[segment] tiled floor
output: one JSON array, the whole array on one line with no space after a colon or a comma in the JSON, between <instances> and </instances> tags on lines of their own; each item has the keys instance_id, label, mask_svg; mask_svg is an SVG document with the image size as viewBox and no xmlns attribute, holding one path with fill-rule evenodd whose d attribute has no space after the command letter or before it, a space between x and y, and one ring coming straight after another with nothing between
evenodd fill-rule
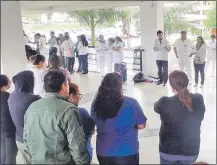
<instances>
[{"instance_id":1,"label":"tiled floor","mask_svg":"<svg viewBox=\"0 0 217 165\"><path fill-rule=\"evenodd\" d=\"M133 72L129 70L128 80L124 88L124 94L132 97L136 98L142 107L144 112L148 119L146 128L140 132L139 136L140 146L140 164L155 164L159 163L158 142L158 136L160 125L160 119L158 115L154 112L153 107L154 102L162 96L166 95L168 96L173 95L169 85L165 87L161 86L156 86L155 84L147 83L143 83L134 85L132 79ZM196 88L189 86L190 91L194 93L195 92L201 93L204 97L205 102L206 106L206 111L204 119L202 123L201 130L201 145L200 154L198 160L205 161L211 164L216 164L216 78L208 76L206 78L206 83L204 88ZM83 75L75 74L72 77L72 81L79 84L83 96L80 107L84 107L90 110L90 106L101 80L100 74L91 72L87 75ZM93 163L98 163L95 153L95 148L96 136L93 136L92 140L92 144L94 148L94 152ZM177 65L174 63L172 68L176 68Z\"/></svg>"}]
</instances>

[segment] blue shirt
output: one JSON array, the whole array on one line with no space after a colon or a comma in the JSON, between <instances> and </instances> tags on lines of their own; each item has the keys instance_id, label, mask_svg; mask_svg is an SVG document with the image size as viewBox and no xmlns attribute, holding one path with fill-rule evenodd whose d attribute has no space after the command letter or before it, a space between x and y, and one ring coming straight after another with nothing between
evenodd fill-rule
<instances>
[{"instance_id":1,"label":"blue shirt","mask_svg":"<svg viewBox=\"0 0 217 165\"><path fill-rule=\"evenodd\" d=\"M127 156L135 154L137 154L139 151L138 130L137 125L141 125L145 123L147 119L144 114L139 104L135 99L128 97L124 96L124 100L123 104L116 117L104 121L99 118L96 117L96 114L94 108L94 102L92 103L91 110L91 115L97 127L97 136L96 149L97 155L102 156Z\"/></svg>"}]
</instances>

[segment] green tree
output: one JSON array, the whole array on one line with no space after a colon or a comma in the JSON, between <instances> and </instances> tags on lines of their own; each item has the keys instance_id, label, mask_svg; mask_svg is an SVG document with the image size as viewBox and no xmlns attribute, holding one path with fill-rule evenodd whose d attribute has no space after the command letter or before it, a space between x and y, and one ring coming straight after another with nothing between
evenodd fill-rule
<instances>
[{"instance_id":1,"label":"green tree","mask_svg":"<svg viewBox=\"0 0 217 165\"><path fill-rule=\"evenodd\" d=\"M77 18L81 25L85 26L91 29L91 33L92 45L95 46L96 38L95 32L95 28L98 26L100 26L106 23L115 23L116 21L116 10L112 9L97 9L95 10L87 10L81 11L69 12L68 14L72 17Z\"/></svg>"},{"instance_id":2,"label":"green tree","mask_svg":"<svg viewBox=\"0 0 217 165\"><path fill-rule=\"evenodd\" d=\"M181 31L182 30L191 30L189 31L193 32L197 31L197 27L190 23L184 18L184 14L185 14L193 9L192 8L189 4L185 4L181 3L171 7L166 7L164 10L164 32L165 36L167 36L172 33Z\"/></svg>"},{"instance_id":3,"label":"green tree","mask_svg":"<svg viewBox=\"0 0 217 165\"><path fill-rule=\"evenodd\" d=\"M24 18L25 22L30 23L42 24L41 23L41 14L32 14L24 16Z\"/></svg>"},{"instance_id":4,"label":"green tree","mask_svg":"<svg viewBox=\"0 0 217 165\"><path fill-rule=\"evenodd\" d=\"M211 9L207 11L206 10L207 20L204 20L204 25L209 28L215 28L216 26L216 1L212 1L211 4Z\"/></svg>"}]
</instances>

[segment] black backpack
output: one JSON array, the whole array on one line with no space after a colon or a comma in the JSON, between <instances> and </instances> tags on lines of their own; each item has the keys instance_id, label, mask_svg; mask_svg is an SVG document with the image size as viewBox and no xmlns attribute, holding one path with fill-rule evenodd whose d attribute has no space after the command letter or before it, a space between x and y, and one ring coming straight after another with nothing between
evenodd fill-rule
<instances>
[{"instance_id":1,"label":"black backpack","mask_svg":"<svg viewBox=\"0 0 217 165\"><path fill-rule=\"evenodd\" d=\"M141 72L140 72L134 76L133 79L134 83L137 84L135 83L145 82L144 74Z\"/></svg>"}]
</instances>

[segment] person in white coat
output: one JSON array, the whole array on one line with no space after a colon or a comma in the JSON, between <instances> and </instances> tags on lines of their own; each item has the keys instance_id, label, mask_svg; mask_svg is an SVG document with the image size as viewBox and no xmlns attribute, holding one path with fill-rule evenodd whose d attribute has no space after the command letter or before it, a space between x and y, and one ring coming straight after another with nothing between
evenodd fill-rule
<instances>
[{"instance_id":1,"label":"person in white coat","mask_svg":"<svg viewBox=\"0 0 217 165\"><path fill-rule=\"evenodd\" d=\"M43 73L42 75L45 65L45 57L42 55L36 55L34 59L33 66L30 70L34 73L34 80L35 78L34 87L34 94L37 95L41 95L39 96L43 97L45 96L45 92L43 88L43 81L42 77Z\"/></svg>"},{"instance_id":2,"label":"person in white coat","mask_svg":"<svg viewBox=\"0 0 217 165\"><path fill-rule=\"evenodd\" d=\"M107 50L107 59L108 73L111 73L113 70L113 61L114 63L113 51L115 40L114 38L110 38L108 39Z\"/></svg>"},{"instance_id":3,"label":"person in white coat","mask_svg":"<svg viewBox=\"0 0 217 165\"><path fill-rule=\"evenodd\" d=\"M187 32L185 31L181 31L181 38L177 39L174 44L173 47L174 52L178 60L179 67L181 71L185 71L185 69L186 69L189 80L189 84L191 84L192 78L192 71L191 64L192 66L191 57L188 56L192 53L192 51L193 45L191 40L187 38Z\"/></svg>"},{"instance_id":4,"label":"person in white coat","mask_svg":"<svg viewBox=\"0 0 217 165\"><path fill-rule=\"evenodd\" d=\"M211 40L208 41L208 46L207 44L208 48L207 55L206 66L205 70L207 71L207 70L211 65L211 76L213 77L215 76L216 66L216 37L213 33L213 35L211 35Z\"/></svg>"},{"instance_id":5,"label":"person in white coat","mask_svg":"<svg viewBox=\"0 0 217 165\"><path fill-rule=\"evenodd\" d=\"M115 42L113 50L114 60L115 63L120 63L124 61L124 53L123 48L125 47L124 43L119 36L116 36L115 38Z\"/></svg>"},{"instance_id":6,"label":"person in white coat","mask_svg":"<svg viewBox=\"0 0 217 165\"><path fill-rule=\"evenodd\" d=\"M39 33L37 33L36 36L39 42L39 50L40 54L45 56L46 55L48 50L47 49L46 45L46 41L44 37Z\"/></svg>"},{"instance_id":7,"label":"person in white coat","mask_svg":"<svg viewBox=\"0 0 217 165\"><path fill-rule=\"evenodd\" d=\"M98 59L98 63L100 71L102 78L105 74L105 68L106 60L107 50L106 52L107 48L106 41L104 40L104 36L102 35L99 36L99 40L96 44L96 55Z\"/></svg>"}]
</instances>

